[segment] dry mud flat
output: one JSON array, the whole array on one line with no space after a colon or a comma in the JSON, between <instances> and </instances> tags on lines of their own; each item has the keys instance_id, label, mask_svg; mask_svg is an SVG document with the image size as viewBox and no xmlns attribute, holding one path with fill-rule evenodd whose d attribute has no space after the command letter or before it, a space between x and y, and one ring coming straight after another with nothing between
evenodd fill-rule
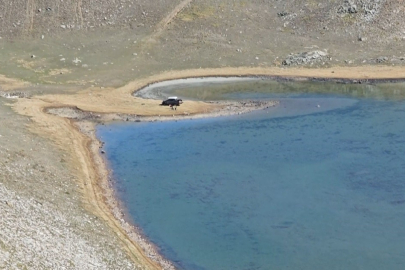
<instances>
[{"instance_id":1,"label":"dry mud flat","mask_svg":"<svg viewBox=\"0 0 405 270\"><path fill-rule=\"evenodd\" d=\"M218 115L240 113L275 105L267 103L219 103L187 102L174 112L167 107L159 106L157 101L140 99L131 96L133 91L151 83L171 79L204 76L247 76L277 76L289 78L304 78L385 79L401 78L405 68L387 67L362 67L352 69L339 67L331 69L268 69L254 68L195 70L164 73L144 79L140 79L120 88L100 89L91 88L68 95L57 94L32 96L28 98L1 99L0 112L0 205L0 256L0 268L9 269L27 268L34 269L50 268L55 269L67 268L72 269L127 269L142 268L149 269L172 268L171 264L159 256L151 245L123 219L109 182L108 173L99 150L100 143L94 136L94 123L113 120L148 121L196 117L213 112ZM7 80L8 90L14 92L12 81ZM29 88L18 87L19 91L29 92Z\"/></svg>"}]
</instances>

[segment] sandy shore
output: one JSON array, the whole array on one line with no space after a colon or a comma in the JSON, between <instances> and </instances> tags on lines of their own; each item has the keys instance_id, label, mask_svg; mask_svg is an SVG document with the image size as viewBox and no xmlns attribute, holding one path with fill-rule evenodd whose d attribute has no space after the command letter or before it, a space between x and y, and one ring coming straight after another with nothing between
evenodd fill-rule
<instances>
[{"instance_id":1,"label":"sandy shore","mask_svg":"<svg viewBox=\"0 0 405 270\"><path fill-rule=\"evenodd\" d=\"M202 69L164 73L131 82L121 88L89 88L70 95L42 95L16 99L12 106L16 112L31 119L30 131L53 141L54 144L70 157L68 162L71 169L76 175L80 185L87 210L102 218L115 232L131 259L141 264L147 269L170 269L174 267L169 262L163 259L139 232L124 220L118 204L115 200L106 165L100 152L101 143L95 136L95 124L113 120L136 121L152 121L164 119L174 119L228 114L242 112L273 105L275 104L254 104L249 107L232 104L210 103L192 101L186 102L175 111L163 106L158 106L158 101L138 98L131 96L133 92L153 83L176 79L202 77L262 76L301 79L309 78L330 79L351 79L358 80L377 79L386 80L402 78L405 71L404 67L374 66L349 68L339 67L324 69L314 69L246 68ZM24 87L19 81L13 85L12 79L7 79L7 88L3 87L3 91Z\"/></svg>"}]
</instances>

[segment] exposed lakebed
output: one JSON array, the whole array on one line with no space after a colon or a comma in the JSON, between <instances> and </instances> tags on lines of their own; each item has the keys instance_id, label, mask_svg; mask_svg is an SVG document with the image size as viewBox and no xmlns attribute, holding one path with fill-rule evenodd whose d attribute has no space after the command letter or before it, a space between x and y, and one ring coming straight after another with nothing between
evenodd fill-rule
<instances>
[{"instance_id":1,"label":"exposed lakebed","mask_svg":"<svg viewBox=\"0 0 405 270\"><path fill-rule=\"evenodd\" d=\"M405 170L405 105L403 84L362 85L304 82L281 82L261 80L245 80L205 85L182 84L168 89L160 89L162 95L177 95L181 97L208 100L231 99L276 99L280 101L279 106L243 115L179 121L144 123L115 123L98 127L98 136L105 144L105 150L115 178L117 194L125 206L129 217L160 250L162 254L180 268L193 269L402 269L405 264L405 182L404 178Z\"/></svg>"}]
</instances>

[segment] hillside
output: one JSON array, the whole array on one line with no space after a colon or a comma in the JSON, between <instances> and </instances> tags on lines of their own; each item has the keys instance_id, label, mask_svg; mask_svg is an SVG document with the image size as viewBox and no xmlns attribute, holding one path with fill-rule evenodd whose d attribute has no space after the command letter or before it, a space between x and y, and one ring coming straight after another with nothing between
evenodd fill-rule
<instances>
[{"instance_id":1,"label":"hillside","mask_svg":"<svg viewBox=\"0 0 405 270\"><path fill-rule=\"evenodd\" d=\"M300 1L296 0L284 1L233 1L229 0L185 1L162 0L140 1L74 1L70 0L56 1L9 1L1 0L0 31L1 40L0 73L13 77L19 77L34 83L86 84L107 85L121 85L135 76L150 75L163 70L207 67L240 66L281 66L285 65L322 66L366 65L374 64L402 65L405 55L402 51L405 35L405 23L402 18L405 7L401 1L388 0L338 1Z\"/></svg>"}]
</instances>

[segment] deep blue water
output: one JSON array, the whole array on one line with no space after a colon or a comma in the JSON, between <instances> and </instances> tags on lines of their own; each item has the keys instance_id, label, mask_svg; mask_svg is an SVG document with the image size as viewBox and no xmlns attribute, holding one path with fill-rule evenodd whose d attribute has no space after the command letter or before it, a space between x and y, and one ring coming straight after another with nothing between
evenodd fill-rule
<instances>
[{"instance_id":1,"label":"deep blue water","mask_svg":"<svg viewBox=\"0 0 405 270\"><path fill-rule=\"evenodd\" d=\"M192 269L405 269L405 102L401 100L376 99L335 96L310 93L280 98L281 102L277 108L246 115L224 118L146 123L119 123L98 127L98 135L105 143L105 149L117 183L117 191L134 223L141 227L145 235L160 248L162 254L176 263L179 268ZM261 98L274 96L261 93Z\"/></svg>"}]
</instances>

